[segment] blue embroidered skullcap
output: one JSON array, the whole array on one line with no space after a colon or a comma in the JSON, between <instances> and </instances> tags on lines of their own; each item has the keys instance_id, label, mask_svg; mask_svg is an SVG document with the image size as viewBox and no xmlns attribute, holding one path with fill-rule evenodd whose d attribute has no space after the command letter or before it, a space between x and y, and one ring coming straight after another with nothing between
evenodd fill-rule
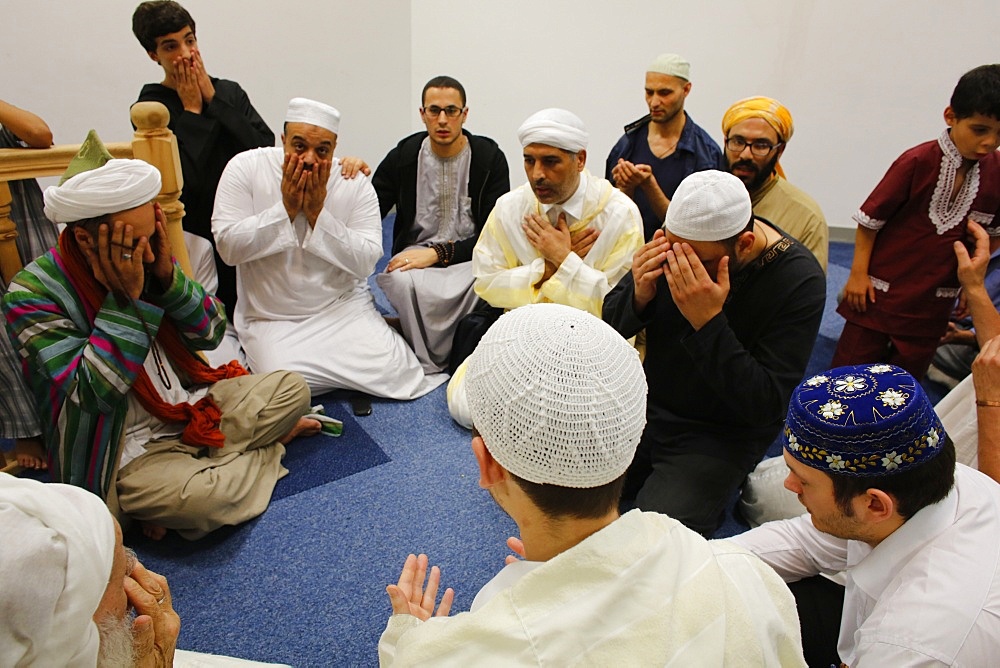
<instances>
[{"instance_id":1,"label":"blue embroidered skullcap","mask_svg":"<svg viewBox=\"0 0 1000 668\"><path fill-rule=\"evenodd\" d=\"M835 368L806 380L795 389L791 399L782 438L785 450L796 459L811 467L836 474L856 476L880 476L902 472L932 459L941 451L946 435L942 424L918 381L901 368L886 364L870 364Z\"/></svg>"}]
</instances>

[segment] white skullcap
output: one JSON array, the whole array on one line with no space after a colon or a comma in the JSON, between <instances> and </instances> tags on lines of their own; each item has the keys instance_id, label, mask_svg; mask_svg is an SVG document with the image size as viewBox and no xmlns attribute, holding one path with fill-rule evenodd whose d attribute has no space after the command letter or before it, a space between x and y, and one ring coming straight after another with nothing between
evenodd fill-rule
<instances>
[{"instance_id":1,"label":"white skullcap","mask_svg":"<svg viewBox=\"0 0 1000 668\"><path fill-rule=\"evenodd\" d=\"M474 424L494 459L511 473L530 482L576 488L594 488L610 482L622 475L631 463L645 423L647 385L637 351L613 328L585 311L563 305L547 303L522 306L505 314L489 329L468 361L466 389Z\"/></svg>"},{"instance_id":2,"label":"white skullcap","mask_svg":"<svg viewBox=\"0 0 1000 668\"><path fill-rule=\"evenodd\" d=\"M159 194L161 187L161 178L158 170L147 162L135 159L113 159L100 167L79 173L58 186L49 186L44 193L44 213L53 223L69 223L106 214L124 211L148 203Z\"/></svg>"},{"instance_id":3,"label":"white skullcap","mask_svg":"<svg viewBox=\"0 0 1000 668\"><path fill-rule=\"evenodd\" d=\"M45 484L0 473L0 588L0 665L79 666L96 664L99 646L98 630L92 618L108 584L114 556L115 534L111 513L99 497L78 487L53 483Z\"/></svg>"},{"instance_id":4,"label":"white skullcap","mask_svg":"<svg viewBox=\"0 0 1000 668\"><path fill-rule=\"evenodd\" d=\"M690 81L690 63L678 54L665 53L657 56L647 68L647 72L659 73L680 78L686 81Z\"/></svg>"},{"instance_id":5,"label":"white skullcap","mask_svg":"<svg viewBox=\"0 0 1000 668\"><path fill-rule=\"evenodd\" d=\"M336 108L320 102L305 98L298 97L290 100L286 113L285 123L304 123L317 126L328 130L334 134L338 134L341 115Z\"/></svg>"},{"instance_id":6,"label":"white skullcap","mask_svg":"<svg viewBox=\"0 0 1000 668\"><path fill-rule=\"evenodd\" d=\"M663 227L673 235L687 241L720 241L732 237L746 228L751 219L752 211L751 202L747 189L741 180L730 173L714 170L706 170L690 174L679 184L669 205Z\"/></svg>"},{"instance_id":7,"label":"white skullcap","mask_svg":"<svg viewBox=\"0 0 1000 668\"><path fill-rule=\"evenodd\" d=\"M574 153L587 148L589 137L583 122L578 116L566 110L555 108L549 108L537 112L524 121L518 130L518 139L523 147L536 143L552 146Z\"/></svg>"}]
</instances>

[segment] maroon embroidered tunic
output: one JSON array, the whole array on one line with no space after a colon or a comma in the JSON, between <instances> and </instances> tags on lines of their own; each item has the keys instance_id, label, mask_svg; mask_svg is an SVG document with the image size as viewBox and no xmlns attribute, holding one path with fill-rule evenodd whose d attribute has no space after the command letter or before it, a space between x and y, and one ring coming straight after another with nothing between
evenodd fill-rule
<instances>
[{"instance_id":1,"label":"maroon embroidered tunic","mask_svg":"<svg viewBox=\"0 0 1000 668\"><path fill-rule=\"evenodd\" d=\"M991 236L1000 236L1000 219L996 215L1000 209L1000 153L995 152L971 167L955 200L949 201L962 158L946 130L937 140L924 143L908 150L897 159L852 219L860 225L877 231L869 265L869 275L875 289L875 303L869 303L865 313L854 312L843 301L837 310L845 319L860 326L892 335L937 337L944 333L959 290L953 241L965 241L968 218L982 224Z\"/></svg>"}]
</instances>

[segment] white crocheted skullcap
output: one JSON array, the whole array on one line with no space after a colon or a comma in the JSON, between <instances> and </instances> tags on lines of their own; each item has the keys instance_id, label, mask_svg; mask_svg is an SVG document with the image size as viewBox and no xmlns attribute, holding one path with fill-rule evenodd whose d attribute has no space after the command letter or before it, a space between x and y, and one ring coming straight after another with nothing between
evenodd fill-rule
<instances>
[{"instance_id":1,"label":"white crocheted skullcap","mask_svg":"<svg viewBox=\"0 0 1000 668\"><path fill-rule=\"evenodd\" d=\"M647 69L647 72L659 73L680 78L686 81L690 81L690 63L680 55L671 53L663 53L658 56L652 61Z\"/></svg>"},{"instance_id":2,"label":"white crocheted skullcap","mask_svg":"<svg viewBox=\"0 0 1000 668\"><path fill-rule=\"evenodd\" d=\"M567 110L556 108L548 108L535 113L523 122L517 132L522 148L535 143L556 147L574 153L587 148L589 140L589 135L583 122L578 116Z\"/></svg>"},{"instance_id":3,"label":"white crocheted skullcap","mask_svg":"<svg viewBox=\"0 0 1000 668\"><path fill-rule=\"evenodd\" d=\"M732 237L746 228L751 219L752 211L750 196L743 182L731 173L714 170L707 170L693 173L684 179L677 188L667 210L663 228L674 236L689 241L720 241Z\"/></svg>"},{"instance_id":4,"label":"white crocheted skullcap","mask_svg":"<svg viewBox=\"0 0 1000 668\"><path fill-rule=\"evenodd\" d=\"M136 159L113 159L100 167L79 173L58 186L49 186L44 193L44 214L54 223L69 223L99 216L128 210L150 202L160 193L161 179L159 171L147 162Z\"/></svg>"},{"instance_id":5,"label":"white crocheted skullcap","mask_svg":"<svg viewBox=\"0 0 1000 668\"><path fill-rule=\"evenodd\" d=\"M494 459L511 473L530 482L574 488L591 488L607 484L622 475L631 463L645 423L647 385L637 351L613 328L587 312L568 306L548 303L523 306L506 313L489 329L468 361L466 388L474 424Z\"/></svg>"},{"instance_id":6,"label":"white crocheted skullcap","mask_svg":"<svg viewBox=\"0 0 1000 668\"><path fill-rule=\"evenodd\" d=\"M111 513L98 496L74 486L23 479L0 473L0 593L0 666L92 666L96 664L99 645L98 629L92 618L109 582L114 557L115 531Z\"/></svg>"},{"instance_id":7,"label":"white crocheted skullcap","mask_svg":"<svg viewBox=\"0 0 1000 668\"><path fill-rule=\"evenodd\" d=\"M285 123L304 123L317 126L328 130L334 134L338 134L341 115L336 108L320 102L305 98L298 97L290 100L287 109L285 119Z\"/></svg>"}]
</instances>

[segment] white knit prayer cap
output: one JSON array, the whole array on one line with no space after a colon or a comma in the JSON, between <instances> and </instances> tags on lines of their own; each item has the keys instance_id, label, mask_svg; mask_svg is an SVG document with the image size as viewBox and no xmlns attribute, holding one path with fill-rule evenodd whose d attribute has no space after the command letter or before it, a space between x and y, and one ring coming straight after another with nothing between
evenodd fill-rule
<instances>
[{"instance_id":1,"label":"white knit prayer cap","mask_svg":"<svg viewBox=\"0 0 1000 668\"><path fill-rule=\"evenodd\" d=\"M690 241L720 241L732 237L746 228L751 219L752 211L751 202L747 189L741 180L730 173L714 170L706 170L690 174L679 184L669 205L663 227L676 237Z\"/></svg>"},{"instance_id":2,"label":"white knit prayer cap","mask_svg":"<svg viewBox=\"0 0 1000 668\"><path fill-rule=\"evenodd\" d=\"M305 98L298 97L290 100L286 113L285 123L304 123L317 126L328 130L334 134L338 134L341 115L336 108L320 102Z\"/></svg>"},{"instance_id":3,"label":"white knit prayer cap","mask_svg":"<svg viewBox=\"0 0 1000 668\"><path fill-rule=\"evenodd\" d=\"M683 79L686 81L690 81L690 63L680 55L671 53L663 53L656 57L648 67L647 72L659 73Z\"/></svg>"},{"instance_id":4,"label":"white knit prayer cap","mask_svg":"<svg viewBox=\"0 0 1000 668\"><path fill-rule=\"evenodd\" d=\"M45 484L0 473L0 587L0 666L95 666L98 654L100 634L92 618L108 584L114 558L115 532L111 514L100 497L77 487L54 483Z\"/></svg>"},{"instance_id":5,"label":"white knit prayer cap","mask_svg":"<svg viewBox=\"0 0 1000 668\"><path fill-rule=\"evenodd\" d=\"M44 193L44 213L53 223L69 223L106 214L125 211L150 202L159 194L161 187L161 178L158 170L147 162L135 159L113 159L100 167L79 173L58 186L49 186Z\"/></svg>"},{"instance_id":6,"label":"white knit prayer cap","mask_svg":"<svg viewBox=\"0 0 1000 668\"><path fill-rule=\"evenodd\" d=\"M619 478L630 465L645 424L647 386L638 353L617 331L591 314L569 306L548 303L522 306L505 314L489 329L468 361L466 386L473 422L494 459L511 473L530 482L576 488L598 487Z\"/></svg>"},{"instance_id":7,"label":"white knit prayer cap","mask_svg":"<svg viewBox=\"0 0 1000 668\"><path fill-rule=\"evenodd\" d=\"M552 146L574 153L587 148L589 135L583 122L578 116L566 110L557 108L549 108L537 112L524 121L518 130L518 139L523 147L536 143Z\"/></svg>"}]
</instances>

